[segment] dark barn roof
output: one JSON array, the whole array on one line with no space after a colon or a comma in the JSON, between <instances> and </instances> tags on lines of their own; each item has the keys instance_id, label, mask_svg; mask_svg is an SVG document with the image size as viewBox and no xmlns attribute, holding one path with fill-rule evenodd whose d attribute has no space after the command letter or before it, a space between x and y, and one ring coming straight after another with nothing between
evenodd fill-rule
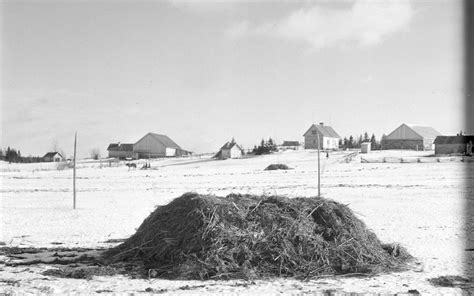
<instances>
[{"instance_id":1,"label":"dark barn roof","mask_svg":"<svg viewBox=\"0 0 474 296\"><path fill-rule=\"evenodd\" d=\"M109 151L133 151L133 144L128 144L114 143L110 143L107 149Z\"/></svg>"},{"instance_id":2,"label":"dark barn roof","mask_svg":"<svg viewBox=\"0 0 474 296\"><path fill-rule=\"evenodd\" d=\"M282 145L283 146L298 146L300 145L298 141L284 141Z\"/></svg>"},{"instance_id":3,"label":"dark barn roof","mask_svg":"<svg viewBox=\"0 0 474 296\"><path fill-rule=\"evenodd\" d=\"M474 135L467 135L463 136L437 136L434 142L435 146L437 143L438 145L445 144L467 144L471 141L474 145Z\"/></svg>"},{"instance_id":4,"label":"dark barn roof","mask_svg":"<svg viewBox=\"0 0 474 296\"><path fill-rule=\"evenodd\" d=\"M228 142L224 144L220 149L221 150L227 150L231 149L235 146L241 150L243 150L237 143L233 142Z\"/></svg>"},{"instance_id":5,"label":"dark barn roof","mask_svg":"<svg viewBox=\"0 0 474 296\"><path fill-rule=\"evenodd\" d=\"M60 158L65 158L58 152L50 152L46 153L43 157L44 158L49 157L53 157L57 154L58 154L62 157Z\"/></svg>"}]
</instances>

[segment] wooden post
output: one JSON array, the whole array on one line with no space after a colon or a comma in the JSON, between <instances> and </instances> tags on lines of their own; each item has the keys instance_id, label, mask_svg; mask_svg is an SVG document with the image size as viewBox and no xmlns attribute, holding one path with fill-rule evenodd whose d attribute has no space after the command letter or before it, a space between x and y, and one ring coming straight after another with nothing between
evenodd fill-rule
<instances>
[{"instance_id":1,"label":"wooden post","mask_svg":"<svg viewBox=\"0 0 474 296\"><path fill-rule=\"evenodd\" d=\"M77 136L77 132L75 133L74 148L73 167L73 209L76 209L76 152Z\"/></svg>"},{"instance_id":2,"label":"wooden post","mask_svg":"<svg viewBox=\"0 0 474 296\"><path fill-rule=\"evenodd\" d=\"M320 197L321 196L320 191L320 136L318 132L318 197Z\"/></svg>"}]
</instances>

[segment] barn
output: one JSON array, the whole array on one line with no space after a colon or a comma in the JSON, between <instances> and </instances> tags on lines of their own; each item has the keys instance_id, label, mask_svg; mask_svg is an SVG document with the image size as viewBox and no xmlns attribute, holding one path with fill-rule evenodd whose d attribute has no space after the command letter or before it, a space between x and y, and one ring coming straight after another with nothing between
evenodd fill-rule
<instances>
[{"instance_id":1,"label":"barn","mask_svg":"<svg viewBox=\"0 0 474 296\"><path fill-rule=\"evenodd\" d=\"M107 149L109 158L116 158L123 159L130 158L137 159L138 155L133 151L133 145L135 144L128 144L118 142L118 143L110 143Z\"/></svg>"},{"instance_id":2,"label":"barn","mask_svg":"<svg viewBox=\"0 0 474 296\"><path fill-rule=\"evenodd\" d=\"M422 151L427 150L433 150L433 144L436 137L442 135L432 127L426 126L410 125L404 123L386 136L382 138L381 144L383 150L397 149Z\"/></svg>"},{"instance_id":3,"label":"barn","mask_svg":"<svg viewBox=\"0 0 474 296\"><path fill-rule=\"evenodd\" d=\"M231 141L226 143L221 147L219 151L215 156L217 158L221 159L236 158L240 158L243 156L244 152L243 148L239 145L233 140Z\"/></svg>"},{"instance_id":4,"label":"barn","mask_svg":"<svg viewBox=\"0 0 474 296\"><path fill-rule=\"evenodd\" d=\"M133 152L138 154L138 158L151 158L164 157L183 156L190 155L190 152L182 149L182 148L166 135L156 134L150 132L143 137L134 144L133 145Z\"/></svg>"},{"instance_id":5,"label":"barn","mask_svg":"<svg viewBox=\"0 0 474 296\"><path fill-rule=\"evenodd\" d=\"M310 127L303 135L305 139L304 148L307 149L318 149L318 139L322 140L321 141L320 149L329 150L334 150L339 148L339 141L341 138L332 127L325 125L321 122L319 125L313 124Z\"/></svg>"},{"instance_id":6,"label":"barn","mask_svg":"<svg viewBox=\"0 0 474 296\"><path fill-rule=\"evenodd\" d=\"M300 143L297 141L284 141L281 147L281 149L287 150L288 149L296 150L297 149L300 147Z\"/></svg>"},{"instance_id":7,"label":"barn","mask_svg":"<svg viewBox=\"0 0 474 296\"><path fill-rule=\"evenodd\" d=\"M43 160L46 162L59 162L64 160L65 158L58 152L48 152L43 156Z\"/></svg>"},{"instance_id":8,"label":"barn","mask_svg":"<svg viewBox=\"0 0 474 296\"><path fill-rule=\"evenodd\" d=\"M442 154L461 154L472 155L473 151L474 139L474 135L459 135L455 136L437 136L434 142L435 148L435 154L439 155Z\"/></svg>"}]
</instances>

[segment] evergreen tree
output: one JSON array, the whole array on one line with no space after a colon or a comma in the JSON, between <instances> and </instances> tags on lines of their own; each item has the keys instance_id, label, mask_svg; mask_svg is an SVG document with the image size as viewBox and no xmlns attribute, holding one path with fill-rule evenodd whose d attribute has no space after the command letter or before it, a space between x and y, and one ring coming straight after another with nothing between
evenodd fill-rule
<instances>
[{"instance_id":1,"label":"evergreen tree","mask_svg":"<svg viewBox=\"0 0 474 296\"><path fill-rule=\"evenodd\" d=\"M371 145L371 150L377 150L377 142L374 134L373 133L370 139Z\"/></svg>"},{"instance_id":2,"label":"evergreen tree","mask_svg":"<svg viewBox=\"0 0 474 296\"><path fill-rule=\"evenodd\" d=\"M369 142L370 140L367 132L364 133L363 142Z\"/></svg>"},{"instance_id":3,"label":"evergreen tree","mask_svg":"<svg viewBox=\"0 0 474 296\"><path fill-rule=\"evenodd\" d=\"M347 148L348 147L349 148L354 148L354 139L352 135L349 137L348 144Z\"/></svg>"}]
</instances>

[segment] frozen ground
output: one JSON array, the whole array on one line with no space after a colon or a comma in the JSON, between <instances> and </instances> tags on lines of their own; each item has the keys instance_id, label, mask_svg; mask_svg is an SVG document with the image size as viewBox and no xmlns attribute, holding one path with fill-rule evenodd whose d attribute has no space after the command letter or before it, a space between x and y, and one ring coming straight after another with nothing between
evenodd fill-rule
<instances>
[{"instance_id":1,"label":"frozen ground","mask_svg":"<svg viewBox=\"0 0 474 296\"><path fill-rule=\"evenodd\" d=\"M428 160L414 163L362 163L359 155L347 164L342 158L351 152L335 152L322 162L322 195L346 204L385 242L400 242L419 262L412 270L366 278L344 277L327 277L307 282L279 279L250 283L242 281L180 281L129 279L122 276L95 277L91 280L63 279L41 275L43 271L49 269L51 265L7 266L0 264L0 292L36 293L77 293L90 294L98 291L116 293L136 293L148 291L175 293L255 293L259 292L278 293L325 292L329 290L364 293L408 293L409 289L424 293L460 294L462 290L455 288L441 288L432 286L426 279L443 275L462 275L470 259L464 241L467 229L464 225L465 215L463 208L465 200L474 198L472 185L466 186L466 180L474 178L474 163L463 163L457 158L443 158L438 162L424 152L377 151L361 157L375 160L387 157ZM96 248L113 246L107 240L129 237L156 206L164 204L188 191L221 195L232 193L273 194L308 197L317 195L317 172L316 151L285 151L272 155L246 159L215 161L206 158L153 160L151 170L129 169L122 163L109 166L108 162L86 162L79 163L77 186L77 209L72 211L72 169L57 170L55 164L1 164L1 226L0 241L9 246L34 247L77 247ZM295 169L287 171L263 171L270 163L283 163Z\"/></svg>"}]
</instances>

